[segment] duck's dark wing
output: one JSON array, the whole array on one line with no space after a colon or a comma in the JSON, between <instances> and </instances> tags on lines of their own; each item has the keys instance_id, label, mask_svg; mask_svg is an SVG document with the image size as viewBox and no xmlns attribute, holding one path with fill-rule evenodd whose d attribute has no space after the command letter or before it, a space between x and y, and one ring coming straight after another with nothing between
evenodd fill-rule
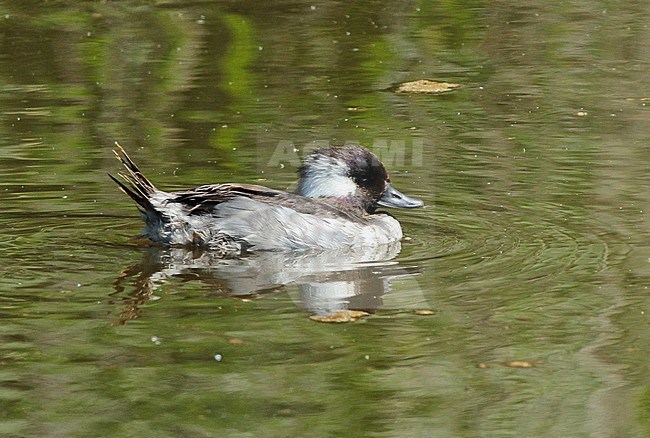
<instances>
[{"instance_id":1,"label":"duck's dark wing","mask_svg":"<svg viewBox=\"0 0 650 438\"><path fill-rule=\"evenodd\" d=\"M171 193L172 196L168 202L179 203L186 207L189 215L203 214L212 212L217 205L235 198L244 197L264 201L270 201L274 200L278 201L292 195L286 192L257 185L228 183L229 184L208 185L204 185L190 190Z\"/></svg>"},{"instance_id":2,"label":"duck's dark wing","mask_svg":"<svg viewBox=\"0 0 650 438\"><path fill-rule=\"evenodd\" d=\"M266 204L281 206L291 209L298 213L307 214L315 214L321 217L336 218L343 218L354 221L362 221L363 211L360 207L341 201L308 198L300 195L257 185L247 184L228 183L216 185L204 185L190 190L171 193L171 198L167 202L181 203L190 215L214 214L217 206L231 200L239 198L246 198ZM224 207L220 207L221 212Z\"/></svg>"}]
</instances>

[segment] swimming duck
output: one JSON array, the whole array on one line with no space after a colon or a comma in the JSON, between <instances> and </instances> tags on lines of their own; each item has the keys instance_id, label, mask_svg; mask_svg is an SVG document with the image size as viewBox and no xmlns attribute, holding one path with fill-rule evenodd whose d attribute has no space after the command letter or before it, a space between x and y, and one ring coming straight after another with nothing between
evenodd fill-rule
<instances>
[{"instance_id":1,"label":"swimming duck","mask_svg":"<svg viewBox=\"0 0 650 438\"><path fill-rule=\"evenodd\" d=\"M125 184L109 174L122 190L136 202L146 226L141 236L153 242L176 246L193 246L206 247L230 256L249 251L317 249L338 249L389 244L403 239L400 223L391 214L376 211L377 207L414 208L424 206L422 201L408 197L392 187L389 176L377 156L363 146L353 145L316 149L306 157L298 171L299 179L295 194L258 185L233 183L203 185L186 191L166 192L158 189L146 178L120 145L115 143L119 151L113 151L126 169L126 174L120 174Z\"/></svg>"}]
</instances>

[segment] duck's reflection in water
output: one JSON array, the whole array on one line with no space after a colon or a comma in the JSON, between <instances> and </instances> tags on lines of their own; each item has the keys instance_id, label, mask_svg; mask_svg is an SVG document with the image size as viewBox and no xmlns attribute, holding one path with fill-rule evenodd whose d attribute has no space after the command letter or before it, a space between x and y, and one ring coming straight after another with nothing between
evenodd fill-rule
<instances>
[{"instance_id":1,"label":"duck's reflection in water","mask_svg":"<svg viewBox=\"0 0 650 438\"><path fill-rule=\"evenodd\" d=\"M147 249L142 262L123 271L115 283L116 294L126 306L120 317L120 324L141 315L140 305L156 297L155 290L170 277L188 281L197 280L207 285L213 292L237 298L244 298L281 288L288 285L297 286L288 290L296 305L316 315L329 315L342 310L361 310L371 313L382 305L382 296L390 290L390 280L398 276L413 275L418 272L418 268L401 266L394 259L402 248L399 243L371 248L359 248L343 251L277 252L261 252L238 258L224 258L212 252L196 249L151 247ZM135 286L135 291L127 292L129 283Z\"/></svg>"}]
</instances>

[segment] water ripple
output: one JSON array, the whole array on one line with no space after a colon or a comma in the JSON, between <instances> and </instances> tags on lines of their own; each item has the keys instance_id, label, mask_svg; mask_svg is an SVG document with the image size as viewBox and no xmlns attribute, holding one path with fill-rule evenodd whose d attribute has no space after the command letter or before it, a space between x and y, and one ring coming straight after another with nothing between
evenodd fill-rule
<instances>
[{"instance_id":1,"label":"water ripple","mask_svg":"<svg viewBox=\"0 0 650 438\"><path fill-rule=\"evenodd\" d=\"M429 216L420 214L417 221L411 219L402 221L407 235L413 239L408 241L400 258L403 262L421 264L431 260L437 276L452 277L465 282L488 283L493 286L499 281L513 283L536 280L559 275L568 271L578 271L588 275L601 271L606 265L607 244L601 236L606 228L585 230L578 217L564 217L566 213L558 214L561 209L554 203L539 203L536 207L536 215L531 219L529 212L512 208L484 209L467 212L463 215L461 210L455 210L453 217L437 212Z\"/></svg>"}]
</instances>

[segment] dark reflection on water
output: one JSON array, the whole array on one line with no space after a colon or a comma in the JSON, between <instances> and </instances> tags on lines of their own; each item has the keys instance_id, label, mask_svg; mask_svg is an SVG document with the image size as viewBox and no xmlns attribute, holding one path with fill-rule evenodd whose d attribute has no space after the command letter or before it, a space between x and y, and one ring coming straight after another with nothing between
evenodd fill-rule
<instances>
[{"instance_id":1,"label":"dark reflection on water","mask_svg":"<svg viewBox=\"0 0 650 438\"><path fill-rule=\"evenodd\" d=\"M214 253L197 249L151 247L146 251L142 263L125 269L115 283L116 292L121 295L128 288L128 298L121 298L127 305L120 318L121 324L140 315L139 306L150 300L159 286L169 279L177 278L183 281L200 281L214 294L245 298L254 295L277 290L284 286L297 286L297 293L291 295L297 306L318 315L330 315L342 310L360 310L372 313L382 305L382 296L390 291L391 277L417 275L417 267L398 266L396 262L389 262L399 254L401 245L397 243L392 245L336 251L296 252L261 252L242 258L224 258Z\"/></svg>"}]
</instances>

